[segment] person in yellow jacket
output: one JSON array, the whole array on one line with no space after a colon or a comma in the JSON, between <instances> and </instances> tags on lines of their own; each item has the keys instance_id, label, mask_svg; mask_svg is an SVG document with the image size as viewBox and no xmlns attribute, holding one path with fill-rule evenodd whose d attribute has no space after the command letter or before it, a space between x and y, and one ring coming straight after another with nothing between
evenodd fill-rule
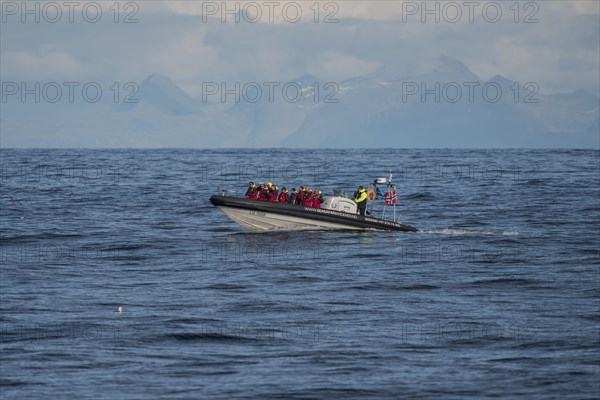
<instances>
[{"instance_id":1,"label":"person in yellow jacket","mask_svg":"<svg viewBox=\"0 0 600 400\"><path fill-rule=\"evenodd\" d=\"M364 216L365 214L367 203L367 197L368 199L367 193L364 187L363 186L359 186L357 191L354 194L354 199L357 204L358 209L360 215Z\"/></svg>"}]
</instances>

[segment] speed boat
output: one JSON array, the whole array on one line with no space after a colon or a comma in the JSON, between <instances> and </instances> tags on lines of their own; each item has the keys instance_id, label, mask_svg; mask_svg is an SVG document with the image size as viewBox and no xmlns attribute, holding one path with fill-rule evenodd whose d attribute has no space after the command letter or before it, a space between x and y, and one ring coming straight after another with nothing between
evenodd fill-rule
<instances>
[{"instance_id":1,"label":"speed boat","mask_svg":"<svg viewBox=\"0 0 600 400\"><path fill-rule=\"evenodd\" d=\"M393 187L394 198L393 203L387 195L386 202L383 208L382 218L359 215L355 201L345 196L325 196L320 208L314 207L256 200L231 196L227 196L225 190L221 194L210 197L210 202L221 209L227 216L240 225L252 231L301 230L375 230L394 231L417 232L416 228L396 221L395 187ZM370 202L375 201L377 192L375 191L377 183L385 183L385 178L378 178L368 192ZM384 219L386 206L394 206L393 220ZM391 193L392 186L390 181L386 195Z\"/></svg>"}]
</instances>

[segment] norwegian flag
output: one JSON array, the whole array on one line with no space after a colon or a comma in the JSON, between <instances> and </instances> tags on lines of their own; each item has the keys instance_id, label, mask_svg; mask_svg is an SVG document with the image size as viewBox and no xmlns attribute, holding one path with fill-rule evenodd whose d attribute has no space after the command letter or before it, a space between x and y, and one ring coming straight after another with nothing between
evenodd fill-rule
<instances>
[{"instance_id":1,"label":"norwegian flag","mask_svg":"<svg viewBox=\"0 0 600 400\"><path fill-rule=\"evenodd\" d=\"M385 203L383 204L387 205L396 204L397 202L396 188L394 185L391 192L389 191L385 193Z\"/></svg>"}]
</instances>

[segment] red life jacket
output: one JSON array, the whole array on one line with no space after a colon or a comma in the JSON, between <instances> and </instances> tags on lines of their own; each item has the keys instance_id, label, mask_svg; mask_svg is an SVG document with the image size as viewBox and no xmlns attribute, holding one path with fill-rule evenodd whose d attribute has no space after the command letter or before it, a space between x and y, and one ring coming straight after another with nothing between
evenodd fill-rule
<instances>
[{"instance_id":1,"label":"red life jacket","mask_svg":"<svg viewBox=\"0 0 600 400\"><path fill-rule=\"evenodd\" d=\"M267 199L271 202L276 202L278 197L278 191L274 189L272 189L268 191Z\"/></svg>"},{"instance_id":2,"label":"red life jacket","mask_svg":"<svg viewBox=\"0 0 600 400\"><path fill-rule=\"evenodd\" d=\"M265 201L268 199L268 191L265 189L260 190L259 188L258 193L258 200Z\"/></svg>"},{"instance_id":3,"label":"red life jacket","mask_svg":"<svg viewBox=\"0 0 600 400\"><path fill-rule=\"evenodd\" d=\"M281 192L278 198L278 202L283 203L287 203L289 199L289 197L288 193L283 192Z\"/></svg>"},{"instance_id":4,"label":"red life jacket","mask_svg":"<svg viewBox=\"0 0 600 400\"><path fill-rule=\"evenodd\" d=\"M318 195L314 195L313 198L313 202L312 206L318 208L320 208L320 206L323 201L323 200L322 196Z\"/></svg>"},{"instance_id":5,"label":"red life jacket","mask_svg":"<svg viewBox=\"0 0 600 400\"><path fill-rule=\"evenodd\" d=\"M302 200L304 206L313 206L313 200L314 196L312 192L307 192L309 193L306 193Z\"/></svg>"},{"instance_id":6,"label":"red life jacket","mask_svg":"<svg viewBox=\"0 0 600 400\"><path fill-rule=\"evenodd\" d=\"M249 187L246 193L246 197L250 198L251 199L256 199L257 195L257 189L254 187Z\"/></svg>"},{"instance_id":7,"label":"red life jacket","mask_svg":"<svg viewBox=\"0 0 600 400\"><path fill-rule=\"evenodd\" d=\"M305 195L305 192L301 191L299 191L295 199L295 204L300 205L302 204L304 195Z\"/></svg>"}]
</instances>

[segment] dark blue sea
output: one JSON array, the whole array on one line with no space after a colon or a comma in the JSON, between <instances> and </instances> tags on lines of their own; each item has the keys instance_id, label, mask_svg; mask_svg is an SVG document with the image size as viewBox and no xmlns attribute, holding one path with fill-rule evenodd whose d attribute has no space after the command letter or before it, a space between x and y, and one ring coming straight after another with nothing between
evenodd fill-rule
<instances>
[{"instance_id":1,"label":"dark blue sea","mask_svg":"<svg viewBox=\"0 0 600 400\"><path fill-rule=\"evenodd\" d=\"M2 150L1 154L0 395L1 399L236 399L432 399L599 399L600 389L600 152L593 150L290 150L277 149L217 150ZM398 188L398 215L402 223L417 227L421 232L301 232L249 233L208 202L221 188L242 194L250 180L288 186L308 185L328 193L340 188L349 193L379 177L390 174Z\"/></svg>"}]
</instances>

